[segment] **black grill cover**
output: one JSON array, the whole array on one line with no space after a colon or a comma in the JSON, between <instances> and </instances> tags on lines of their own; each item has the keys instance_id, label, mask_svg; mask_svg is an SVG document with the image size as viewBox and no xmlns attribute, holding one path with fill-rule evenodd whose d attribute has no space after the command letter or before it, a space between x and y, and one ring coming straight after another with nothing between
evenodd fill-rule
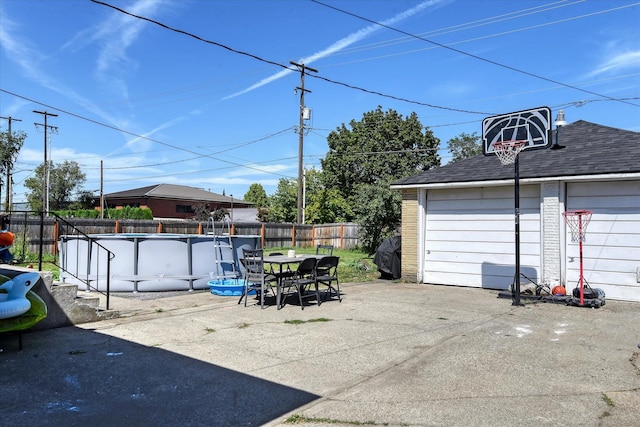
<instances>
[{"instance_id":1,"label":"black grill cover","mask_svg":"<svg viewBox=\"0 0 640 427\"><path fill-rule=\"evenodd\" d=\"M386 279L399 279L401 276L401 236L396 236L385 239L380 245L377 250L374 258L374 262L377 266L378 270L381 274L381 278Z\"/></svg>"}]
</instances>

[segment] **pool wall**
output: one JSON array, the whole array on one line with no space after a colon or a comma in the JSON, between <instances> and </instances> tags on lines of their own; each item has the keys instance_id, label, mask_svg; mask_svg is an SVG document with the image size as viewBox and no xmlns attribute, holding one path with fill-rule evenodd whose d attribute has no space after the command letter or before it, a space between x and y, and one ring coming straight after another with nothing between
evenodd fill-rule
<instances>
[{"instance_id":1,"label":"pool wall","mask_svg":"<svg viewBox=\"0 0 640 427\"><path fill-rule=\"evenodd\" d=\"M229 236L168 234L102 234L89 236L102 246L114 253L110 268L110 292L134 292L209 289L208 281L219 278L241 277L243 272L241 264L242 250L260 248L260 236L252 235L231 235L232 248L227 247ZM90 245L88 239L83 236L67 235L60 237L58 243L61 267L60 280L65 283L77 284L80 289L88 289L84 281L89 281L91 288L105 291L107 284L107 252L95 243Z\"/></svg>"}]
</instances>

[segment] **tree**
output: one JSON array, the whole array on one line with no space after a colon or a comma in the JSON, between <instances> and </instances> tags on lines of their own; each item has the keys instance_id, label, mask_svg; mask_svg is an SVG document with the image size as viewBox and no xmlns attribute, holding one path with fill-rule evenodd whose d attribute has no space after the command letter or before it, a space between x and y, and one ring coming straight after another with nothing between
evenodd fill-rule
<instances>
[{"instance_id":1,"label":"tree","mask_svg":"<svg viewBox=\"0 0 640 427\"><path fill-rule=\"evenodd\" d=\"M86 175L81 171L77 162L73 161L65 161L58 165L49 161L49 184L48 188L49 210L60 210L67 209L77 197L82 195L83 186L86 180ZM26 195L32 209L36 211L45 210L46 206L43 205L44 164L37 166L35 172L35 176L25 180L25 186L31 191Z\"/></svg>"},{"instance_id":2,"label":"tree","mask_svg":"<svg viewBox=\"0 0 640 427\"><path fill-rule=\"evenodd\" d=\"M209 204L204 202L199 203L191 206L194 213L194 221L207 221L211 216L211 212Z\"/></svg>"},{"instance_id":3,"label":"tree","mask_svg":"<svg viewBox=\"0 0 640 427\"><path fill-rule=\"evenodd\" d=\"M323 181L323 173L313 168L305 171L305 212L304 210L305 223L310 224L321 224L350 221L353 217L353 212L348 203L337 188L327 188Z\"/></svg>"},{"instance_id":4,"label":"tree","mask_svg":"<svg viewBox=\"0 0 640 427\"><path fill-rule=\"evenodd\" d=\"M397 179L413 175L440 165L440 158L438 154L439 141L428 128L423 127L415 113L411 113L406 119L391 109L384 113L379 105L376 110L364 114L361 121L351 120L349 129L343 124L336 130L331 132L328 137L329 152L321 162L327 188L338 188L345 199L352 201L356 187L360 184L376 184L382 182L390 182Z\"/></svg>"},{"instance_id":5,"label":"tree","mask_svg":"<svg viewBox=\"0 0 640 427\"><path fill-rule=\"evenodd\" d=\"M448 150L452 156L451 163L467 158L482 154L482 150L481 139L477 132L473 132L472 134L462 133L448 141Z\"/></svg>"},{"instance_id":6,"label":"tree","mask_svg":"<svg viewBox=\"0 0 640 427\"><path fill-rule=\"evenodd\" d=\"M397 234L401 223L401 195L398 191L390 189L390 183L381 183L380 185L366 184L359 185L356 194L356 205L353 207L356 215L356 221L360 226L360 234L359 238L361 247L366 253L370 255L374 254L383 240Z\"/></svg>"},{"instance_id":7,"label":"tree","mask_svg":"<svg viewBox=\"0 0 640 427\"><path fill-rule=\"evenodd\" d=\"M11 182L6 182L5 177L9 177L20 150L22 147L27 135L23 131L14 132L4 131L0 133L0 184L6 184L7 196L11 190ZM9 210L10 206L5 206L5 211ZM8 196L6 200L11 199Z\"/></svg>"},{"instance_id":8,"label":"tree","mask_svg":"<svg viewBox=\"0 0 640 427\"><path fill-rule=\"evenodd\" d=\"M265 190L261 183L252 183L243 198L246 201L254 203L258 207L268 207L269 201Z\"/></svg>"},{"instance_id":9,"label":"tree","mask_svg":"<svg viewBox=\"0 0 640 427\"><path fill-rule=\"evenodd\" d=\"M364 114L361 121L351 120L349 130L344 124L328 136L329 151L322 163L324 183L328 189L337 189L351 208L356 221L361 227L361 243L364 250L372 255L381 242L387 237L396 233L401 220L401 195L388 187L393 181L425 171L440 165L440 158L438 154L439 141L428 128L422 126L415 112L406 118L391 109L384 113L379 105L376 110Z\"/></svg>"},{"instance_id":10,"label":"tree","mask_svg":"<svg viewBox=\"0 0 640 427\"><path fill-rule=\"evenodd\" d=\"M297 218L297 180L293 179L281 178L278 182L277 191L269 197L269 209L268 220L272 222L295 222Z\"/></svg>"}]
</instances>

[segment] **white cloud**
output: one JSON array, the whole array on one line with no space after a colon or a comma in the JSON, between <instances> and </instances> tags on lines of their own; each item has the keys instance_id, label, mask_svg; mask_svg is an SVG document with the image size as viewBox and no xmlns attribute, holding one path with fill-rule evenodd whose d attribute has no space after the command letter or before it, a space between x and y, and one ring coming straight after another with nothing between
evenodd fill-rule
<instances>
[{"instance_id":1,"label":"white cloud","mask_svg":"<svg viewBox=\"0 0 640 427\"><path fill-rule=\"evenodd\" d=\"M607 73L624 71L635 68L640 68L640 49L635 51L629 51L618 53L608 58L595 69L589 75L592 77Z\"/></svg>"},{"instance_id":2,"label":"white cloud","mask_svg":"<svg viewBox=\"0 0 640 427\"><path fill-rule=\"evenodd\" d=\"M367 37L373 33L384 28L380 25L372 24L353 33L334 43L328 47L316 53L301 59L297 62L309 65L318 60L334 54ZM427 8L441 3L444 0L426 0L416 6L398 14L391 18L380 23L389 27L422 11ZM289 69L284 69L273 75L264 79L245 89L223 98L223 100L229 99L246 93L272 82L285 76L293 71Z\"/></svg>"}]
</instances>

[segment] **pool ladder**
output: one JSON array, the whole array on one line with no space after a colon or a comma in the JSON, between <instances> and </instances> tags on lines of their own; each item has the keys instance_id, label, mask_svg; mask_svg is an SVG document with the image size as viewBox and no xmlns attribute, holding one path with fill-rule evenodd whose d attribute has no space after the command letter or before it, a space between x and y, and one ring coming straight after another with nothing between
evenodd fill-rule
<instances>
[{"instance_id":1,"label":"pool ladder","mask_svg":"<svg viewBox=\"0 0 640 427\"><path fill-rule=\"evenodd\" d=\"M220 236L215 234L215 223L211 216L208 221L205 234L213 236L215 270L212 275L211 279L220 281L226 279L238 279L240 275L236 268L234 252L230 230L231 227L230 222L226 217L223 223ZM208 230L211 226L211 231Z\"/></svg>"}]
</instances>

